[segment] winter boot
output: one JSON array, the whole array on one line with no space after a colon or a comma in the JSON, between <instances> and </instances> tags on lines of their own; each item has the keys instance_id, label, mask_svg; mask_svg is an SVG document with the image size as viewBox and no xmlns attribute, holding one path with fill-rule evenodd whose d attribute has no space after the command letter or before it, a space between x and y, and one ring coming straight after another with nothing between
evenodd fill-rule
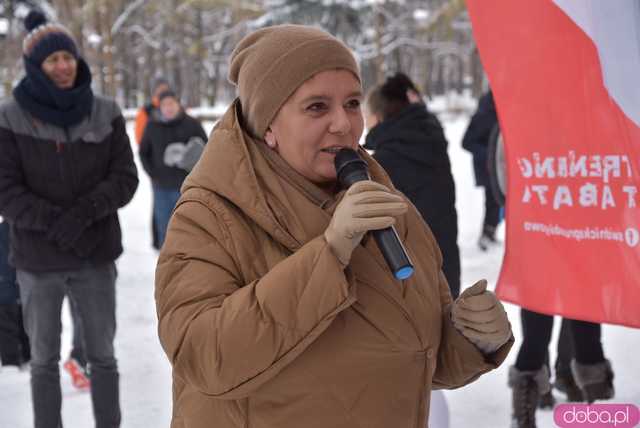
<instances>
[{"instance_id":1,"label":"winter boot","mask_svg":"<svg viewBox=\"0 0 640 428\"><path fill-rule=\"evenodd\" d=\"M512 365L509 370L508 384L512 389L512 409L511 428L536 428L535 413L540 396L550 392L549 373L547 367L543 366L540 370L534 371L521 371Z\"/></svg>"},{"instance_id":2,"label":"winter boot","mask_svg":"<svg viewBox=\"0 0 640 428\"><path fill-rule=\"evenodd\" d=\"M64 369L68 372L71 377L72 383L75 388L82 390L86 390L90 389L90 382L89 378L87 374L83 369L81 365L73 358L69 358L63 365Z\"/></svg>"},{"instance_id":3,"label":"winter boot","mask_svg":"<svg viewBox=\"0 0 640 428\"><path fill-rule=\"evenodd\" d=\"M576 384L571 368L570 362L562 363L557 360L555 367L555 380L553 384L553 387L567 396L567 401L572 402L581 402L585 401L581 390Z\"/></svg>"},{"instance_id":4,"label":"winter boot","mask_svg":"<svg viewBox=\"0 0 640 428\"><path fill-rule=\"evenodd\" d=\"M575 359L571 361L571 370L577 385L582 392L584 398L588 403L592 403L597 400L604 400L613 398L614 394L613 379L614 375L609 360L593 364L584 364L578 363Z\"/></svg>"},{"instance_id":5,"label":"winter boot","mask_svg":"<svg viewBox=\"0 0 640 428\"><path fill-rule=\"evenodd\" d=\"M495 236L496 228L492 226L484 225L482 233L478 241L479 248L483 251L487 251L490 246L498 242Z\"/></svg>"}]
</instances>

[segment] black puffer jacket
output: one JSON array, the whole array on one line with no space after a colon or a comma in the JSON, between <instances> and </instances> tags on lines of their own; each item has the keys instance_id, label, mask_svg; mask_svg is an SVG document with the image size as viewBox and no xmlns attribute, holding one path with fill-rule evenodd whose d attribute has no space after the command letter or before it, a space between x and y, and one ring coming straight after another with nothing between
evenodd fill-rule
<instances>
[{"instance_id":1,"label":"black puffer jacket","mask_svg":"<svg viewBox=\"0 0 640 428\"><path fill-rule=\"evenodd\" d=\"M90 263L97 264L115 260L122 253L121 232L117 211L132 199L138 184L137 173L123 117L115 102L101 97L94 97L90 113L80 122L65 129L36 119L11 99L0 106L0 213L11 225L11 264L20 269L34 271L72 270ZM74 249L64 250L46 237L46 233L58 216L81 198L90 201L95 209L95 217L80 239L88 245L89 251L81 256Z\"/></svg>"},{"instance_id":2,"label":"black puffer jacket","mask_svg":"<svg viewBox=\"0 0 640 428\"><path fill-rule=\"evenodd\" d=\"M456 295L459 289L460 273L459 251L457 244L457 213L455 207L455 186L451 172L450 162L447 150L448 144L441 125L435 115L429 113L424 105L419 103L410 105L394 116L385 120L373 128L367 136L365 148L374 151L373 157L380 163L389 175L396 188L404 193L416 207L432 230L443 254L443 270L451 288L452 294Z\"/></svg>"},{"instance_id":3,"label":"black puffer jacket","mask_svg":"<svg viewBox=\"0 0 640 428\"><path fill-rule=\"evenodd\" d=\"M494 128L498 123L498 119L492 93L490 90L480 98L477 109L471 119L462 141L463 148L472 153L473 157L474 172L477 186L489 186L489 176L487 155L490 137Z\"/></svg>"},{"instance_id":4,"label":"black puffer jacket","mask_svg":"<svg viewBox=\"0 0 640 428\"><path fill-rule=\"evenodd\" d=\"M155 117L151 117L144 133L140 146L139 153L143 167L152 180L153 184L166 189L179 189L188 174L187 170L172 165L170 160L167 165L167 149L173 145L186 146L191 137L199 137L204 144L208 140L200 121L182 112L175 119L168 121L162 121Z\"/></svg>"}]
</instances>

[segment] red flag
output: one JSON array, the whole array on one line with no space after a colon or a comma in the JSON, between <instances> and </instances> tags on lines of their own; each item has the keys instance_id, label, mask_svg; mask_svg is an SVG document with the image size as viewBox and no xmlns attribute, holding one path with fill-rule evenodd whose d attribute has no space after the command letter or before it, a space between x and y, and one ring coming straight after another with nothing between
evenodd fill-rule
<instances>
[{"instance_id":1,"label":"red flag","mask_svg":"<svg viewBox=\"0 0 640 428\"><path fill-rule=\"evenodd\" d=\"M500 0L466 0L480 54L492 88L504 139L507 164L506 249L497 289L500 298L537 312L562 315L570 318L640 327L640 101L640 3L635 0L608 2L597 0L548 0L526 1Z\"/></svg>"}]
</instances>

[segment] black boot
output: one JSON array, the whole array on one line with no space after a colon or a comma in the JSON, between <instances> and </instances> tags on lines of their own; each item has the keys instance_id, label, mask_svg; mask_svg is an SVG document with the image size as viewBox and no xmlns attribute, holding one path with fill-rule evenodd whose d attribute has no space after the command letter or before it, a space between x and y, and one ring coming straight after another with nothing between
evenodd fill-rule
<instances>
[{"instance_id":1,"label":"black boot","mask_svg":"<svg viewBox=\"0 0 640 428\"><path fill-rule=\"evenodd\" d=\"M548 367L544 366L539 370L535 371L521 371L513 366L509 370L509 385L512 389L512 409L511 428L536 428L535 413L540 397L550 391Z\"/></svg>"},{"instance_id":2,"label":"black boot","mask_svg":"<svg viewBox=\"0 0 640 428\"><path fill-rule=\"evenodd\" d=\"M584 398L588 403L592 403L597 400L605 400L613 398L614 394L613 379L614 375L609 360L593 364L583 364L579 363L574 359L571 363L571 368L576 384L582 392Z\"/></svg>"}]
</instances>

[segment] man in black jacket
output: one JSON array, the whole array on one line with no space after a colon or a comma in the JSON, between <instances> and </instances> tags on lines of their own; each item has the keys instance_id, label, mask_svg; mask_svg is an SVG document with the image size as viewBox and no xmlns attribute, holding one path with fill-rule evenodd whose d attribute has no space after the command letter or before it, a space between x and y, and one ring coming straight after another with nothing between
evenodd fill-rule
<instances>
[{"instance_id":1,"label":"man in black jacket","mask_svg":"<svg viewBox=\"0 0 640 428\"><path fill-rule=\"evenodd\" d=\"M472 153L476 185L485 188L485 212L482 231L478 244L481 250L486 251L490 245L497 242L495 235L497 227L500 221L500 207L493 194L489 180L488 159L488 149L490 136L498 124L498 119L492 93L490 90L479 99L477 110L473 115L463 138L462 147Z\"/></svg>"},{"instance_id":2,"label":"man in black jacket","mask_svg":"<svg viewBox=\"0 0 640 428\"><path fill-rule=\"evenodd\" d=\"M154 203L153 207L153 222L156 226L158 247L162 246L171 214L180 196L180 188L184 180L199 158L203 150L206 140L206 134L200 122L186 113L182 107L177 96L173 91L167 90L159 95L159 114L157 118L151 118L145 130L140 146L139 154L143 167L151 179L152 183Z\"/></svg>"},{"instance_id":3,"label":"man in black jacket","mask_svg":"<svg viewBox=\"0 0 640 428\"><path fill-rule=\"evenodd\" d=\"M82 323L91 379L91 392L96 426L115 427L120 425L118 370L114 352L116 258L122 253L121 232L117 211L131 200L139 183L123 117L115 102L92 94L90 68L80 56L70 31L58 24L47 23L43 13L32 11L24 21L29 32L23 44L23 57L26 75L14 90L13 97L0 108L0 214L9 222L11 230L10 262L16 267L26 331L31 342L31 382L35 427L60 427L61 391L59 378L60 338L61 331L60 314L63 299L67 294L75 305Z\"/></svg>"}]
</instances>

